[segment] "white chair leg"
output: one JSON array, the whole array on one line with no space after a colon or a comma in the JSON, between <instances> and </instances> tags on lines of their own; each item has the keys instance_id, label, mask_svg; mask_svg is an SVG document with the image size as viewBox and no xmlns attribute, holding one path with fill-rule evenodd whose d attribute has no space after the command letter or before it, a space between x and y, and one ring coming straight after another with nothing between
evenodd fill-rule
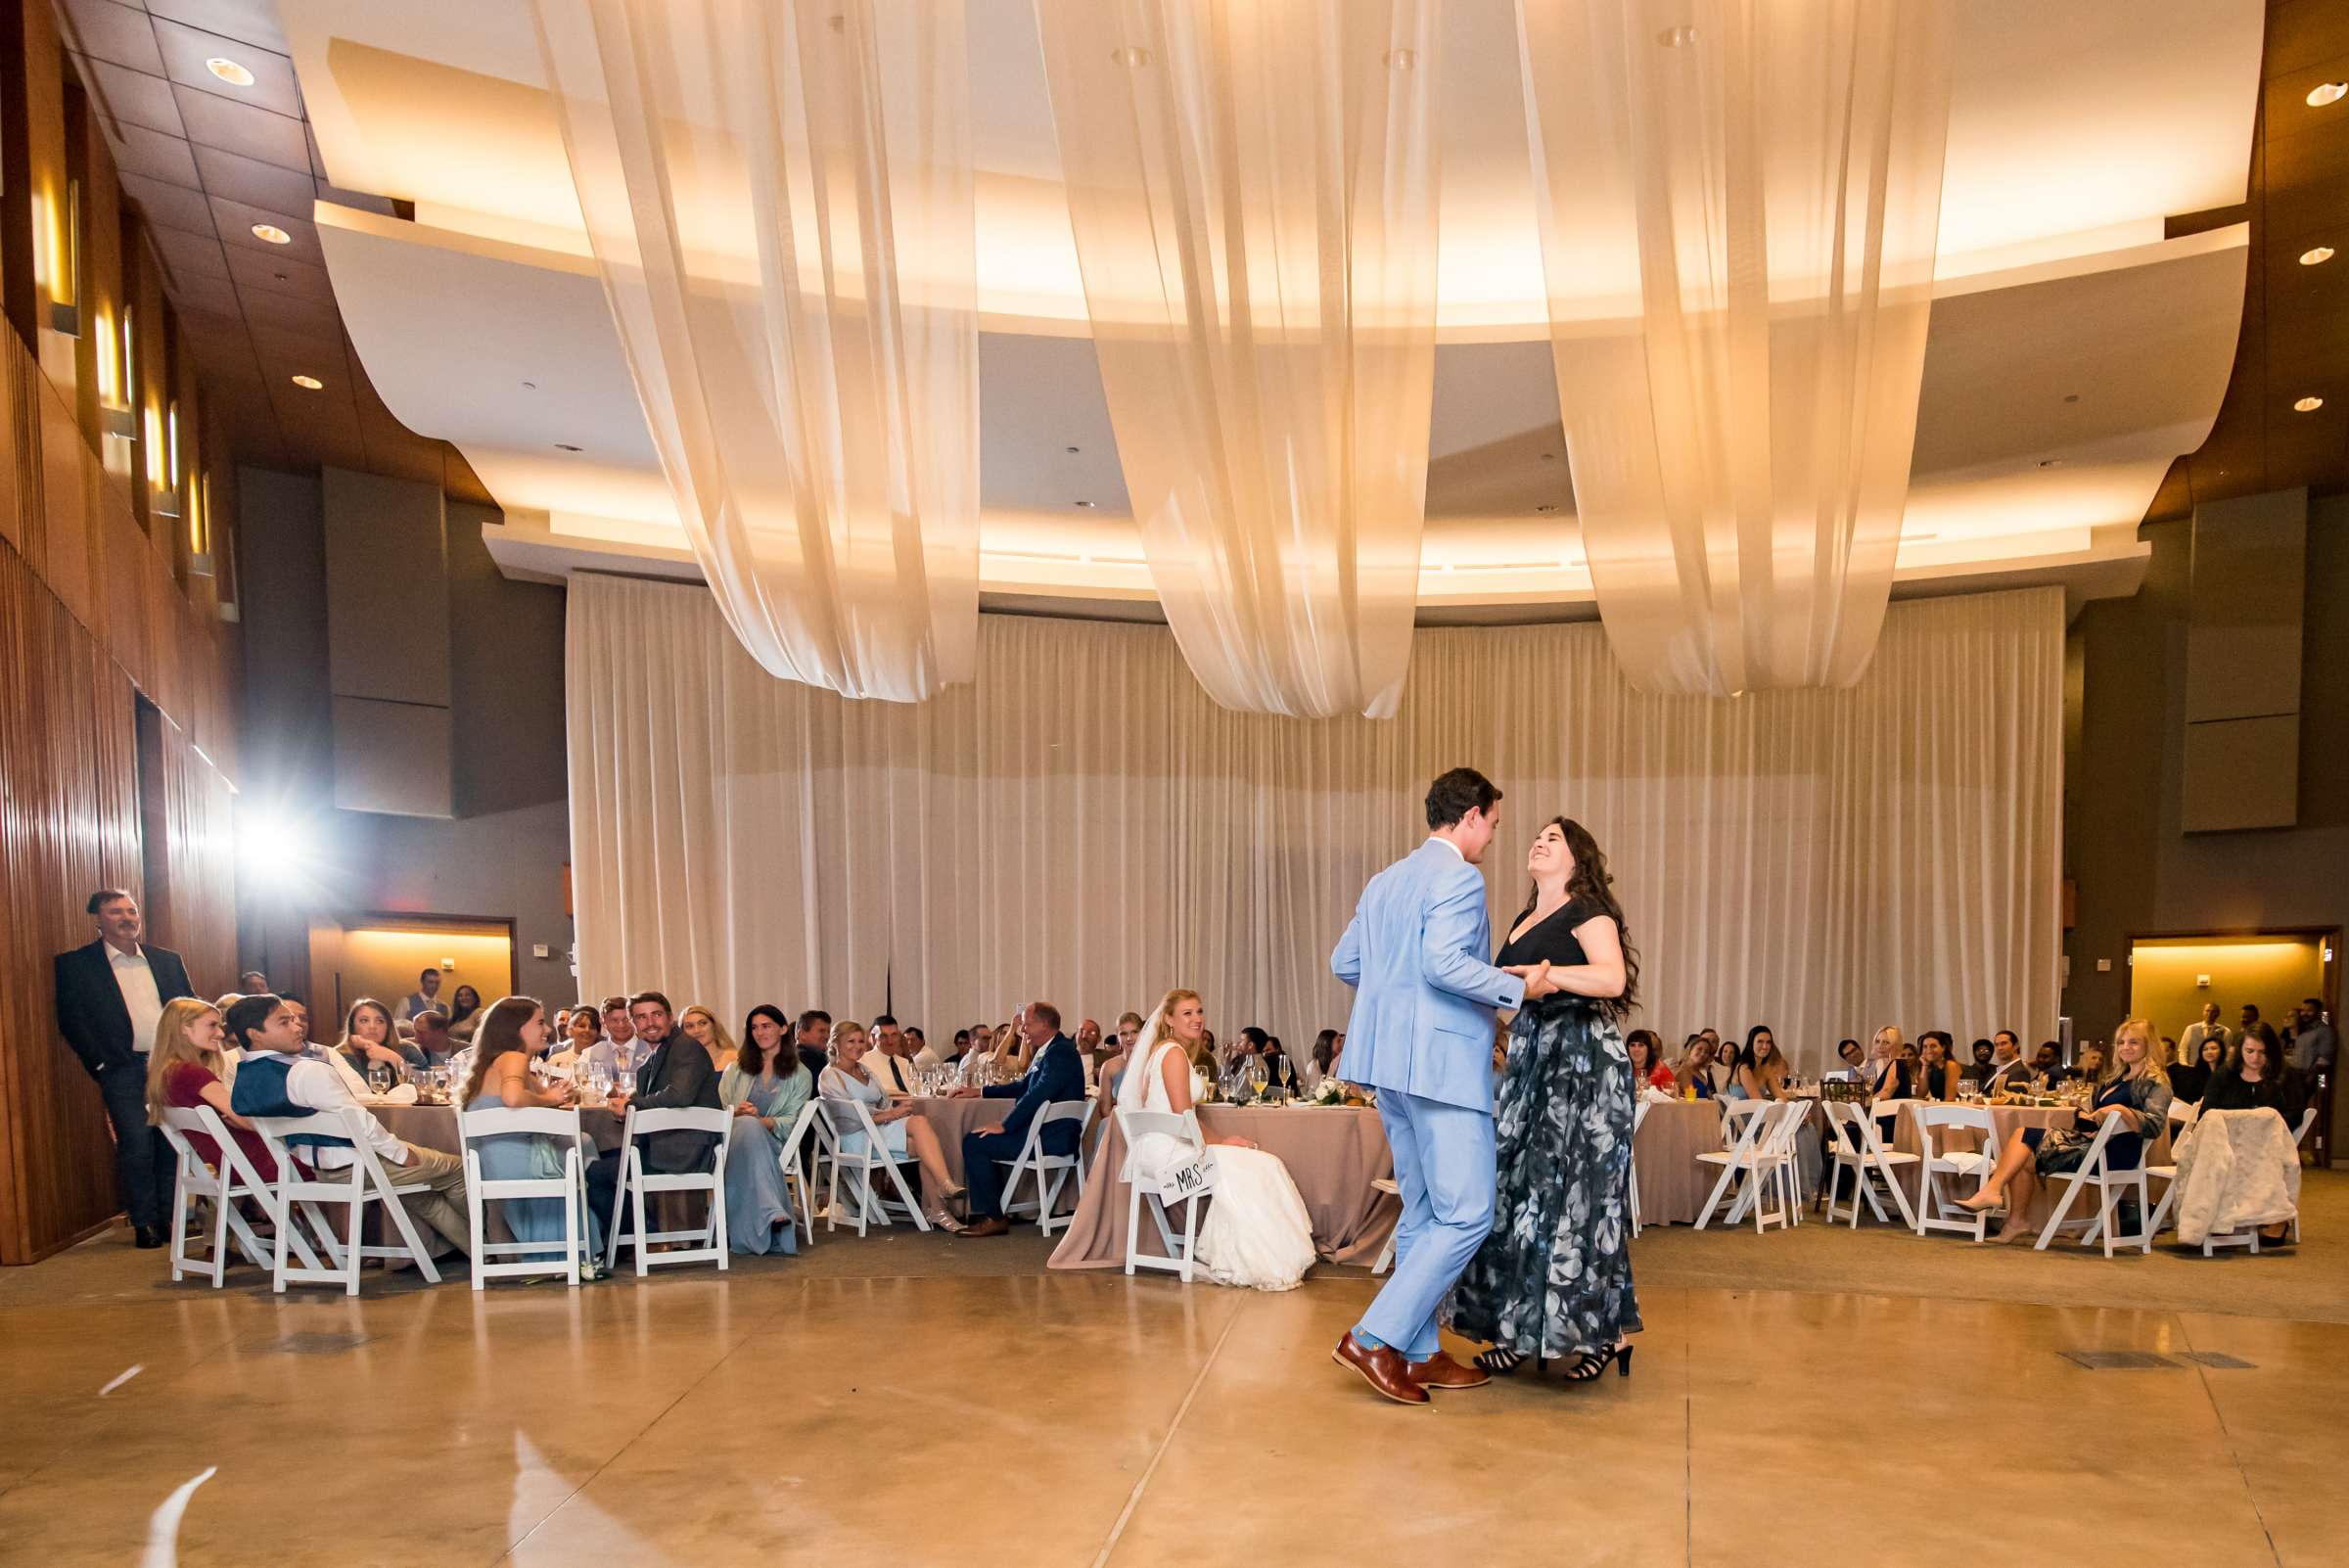
<instances>
[{"instance_id":1,"label":"white chair leg","mask_svg":"<svg viewBox=\"0 0 2349 1568\"><path fill-rule=\"evenodd\" d=\"M2078 1194L2081 1183L2076 1173L2063 1178L2065 1183L2064 1190L2054 1211L2037 1240L2034 1250L2046 1250L2063 1222L2071 1206Z\"/></svg>"},{"instance_id":2,"label":"white chair leg","mask_svg":"<svg viewBox=\"0 0 2349 1568\"><path fill-rule=\"evenodd\" d=\"M1695 1228L1701 1230L1706 1227L1719 1201L1734 1175L1734 1167L1724 1166L1722 1174L1710 1193L1697 1221ZM1732 1216L1729 1222L1734 1223L1736 1218Z\"/></svg>"},{"instance_id":3,"label":"white chair leg","mask_svg":"<svg viewBox=\"0 0 2349 1568\"><path fill-rule=\"evenodd\" d=\"M1130 1277L1135 1273L1142 1190L1138 1183L1128 1183L1128 1238L1125 1273Z\"/></svg>"}]
</instances>

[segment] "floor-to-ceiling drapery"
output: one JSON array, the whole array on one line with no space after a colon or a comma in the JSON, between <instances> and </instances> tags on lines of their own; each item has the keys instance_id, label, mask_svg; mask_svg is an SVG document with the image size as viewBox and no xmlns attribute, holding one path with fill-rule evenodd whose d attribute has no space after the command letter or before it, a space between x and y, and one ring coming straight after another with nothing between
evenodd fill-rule
<instances>
[{"instance_id":1,"label":"floor-to-ceiling drapery","mask_svg":"<svg viewBox=\"0 0 2349 1568\"><path fill-rule=\"evenodd\" d=\"M1346 995L1325 960L1367 875L1421 837L1420 798L1432 774L1457 762L1482 767L1507 792L1502 832L1488 862L1497 925L1521 905L1529 834L1552 811L1581 818L1610 855L1644 971L1644 1020L1671 1036L1766 1021L1805 1063L1886 1021L1976 1037L2001 1026L2047 1033L2057 1011L2062 595L2047 588L1895 605L1871 669L1852 689L1763 692L1733 700L1650 696L1626 683L1597 624L1422 630L1397 718L1308 721L1235 715L1207 698L1164 628L983 616L979 679L917 708L856 702L768 677L738 648L701 588L582 576L571 583L568 664L575 891L583 994L656 984L738 1019L754 1001L869 1016L890 1000L900 1019L944 1029L1040 995L1104 1022L1178 984L1201 990L1219 1032L1262 1022L1294 1048L1345 1019Z\"/></svg>"}]
</instances>

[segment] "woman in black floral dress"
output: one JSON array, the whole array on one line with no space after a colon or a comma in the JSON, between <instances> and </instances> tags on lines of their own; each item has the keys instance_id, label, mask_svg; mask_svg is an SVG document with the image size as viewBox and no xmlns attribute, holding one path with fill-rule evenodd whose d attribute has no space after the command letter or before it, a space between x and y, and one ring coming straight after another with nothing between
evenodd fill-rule
<instances>
[{"instance_id":1,"label":"woman in black floral dress","mask_svg":"<svg viewBox=\"0 0 2349 1568\"><path fill-rule=\"evenodd\" d=\"M1618 1025L1634 1006L1637 970L1601 851L1582 825L1560 816L1544 824L1528 854L1534 894L1494 962L1523 973L1545 967L1560 992L1528 1003L1511 1025L1505 1075L1496 1100L1497 1194L1494 1228L1464 1271L1447 1308L1447 1319L1456 1333L1493 1343L1475 1361L1490 1373L1510 1374L1529 1356L1544 1360L1577 1355L1566 1375L1576 1382L1597 1377L1611 1361L1628 1376L1632 1353L1627 1335L1641 1328L1629 1260L1628 1187L1635 1090Z\"/></svg>"}]
</instances>

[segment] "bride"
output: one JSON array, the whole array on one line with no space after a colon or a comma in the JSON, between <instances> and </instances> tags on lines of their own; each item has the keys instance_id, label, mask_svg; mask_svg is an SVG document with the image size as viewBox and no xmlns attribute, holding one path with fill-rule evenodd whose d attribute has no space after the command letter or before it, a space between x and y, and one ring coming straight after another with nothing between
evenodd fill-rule
<instances>
[{"instance_id":1,"label":"bride","mask_svg":"<svg viewBox=\"0 0 2349 1568\"><path fill-rule=\"evenodd\" d=\"M1215 1283L1267 1290L1295 1289L1315 1258L1309 1215L1281 1160L1243 1138L1220 1138L1202 1133L1208 1147L1203 1158L1213 1171L1212 1196L1194 1241L1194 1258ZM1122 1098L1128 1109L1180 1115L1194 1106L1194 1080L1189 1058L1204 1037L1204 1008L1198 992L1179 989L1169 992L1143 1032L1136 1056L1141 1071L1128 1074ZM1157 1185L1195 1155L1184 1139L1166 1133L1146 1133L1132 1141L1121 1178Z\"/></svg>"}]
</instances>

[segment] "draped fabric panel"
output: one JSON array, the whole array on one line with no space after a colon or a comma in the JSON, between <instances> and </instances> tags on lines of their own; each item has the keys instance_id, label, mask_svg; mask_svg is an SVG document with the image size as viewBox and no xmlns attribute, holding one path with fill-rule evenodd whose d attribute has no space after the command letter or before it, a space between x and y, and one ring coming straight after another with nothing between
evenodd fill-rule
<instances>
[{"instance_id":1,"label":"draped fabric panel","mask_svg":"<svg viewBox=\"0 0 2349 1568\"><path fill-rule=\"evenodd\" d=\"M719 609L744 647L772 674L853 696L914 701L970 676L977 612L979 476L975 231L961 0L534 0L539 37L590 242L667 481Z\"/></svg>"},{"instance_id":2,"label":"draped fabric panel","mask_svg":"<svg viewBox=\"0 0 2349 1568\"><path fill-rule=\"evenodd\" d=\"M1075 242L1119 454L1159 598L1199 684L1229 709L1296 716L1394 713L1411 649L1430 433L1437 269L1436 4L1422 0L1036 0Z\"/></svg>"},{"instance_id":3,"label":"draped fabric panel","mask_svg":"<svg viewBox=\"0 0 2349 1568\"><path fill-rule=\"evenodd\" d=\"M917 708L860 703L766 677L731 638L702 588L580 576L571 582L567 668L576 910L583 995L655 985L737 1019L758 1000L949 1028L1040 997L1106 1022L1180 984L1202 991L1219 1034L1259 1022L1301 1050L1319 1027L1343 1027L1349 992L1327 976L1327 957L1368 875L1421 839L1424 787L1445 766L1478 765L1507 793L1488 870L1497 930L1523 905L1525 851L1541 821L1558 811L1589 824L1609 856L1643 968L1641 1018L1670 1037L1763 1022L1808 1066L1886 1021L1972 1038L2005 1026L2045 1038L2057 1012L2062 593L2045 588L1894 606L1874 664L1856 686L1712 700L1645 695L1627 684L1597 625L1424 630L1395 720L1304 721L1234 714L1208 698L1165 628L983 616L979 679Z\"/></svg>"},{"instance_id":4,"label":"draped fabric panel","mask_svg":"<svg viewBox=\"0 0 2349 1568\"><path fill-rule=\"evenodd\" d=\"M1948 0L1518 0L1561 412L1585 547L1606 628L1632 680L1649 690L1724 694L1783 686L1850 685L1866 666L1885 610L1905 508L1929 311L1949 109L1953 21Z\"/></svg>"}]
</instances>

